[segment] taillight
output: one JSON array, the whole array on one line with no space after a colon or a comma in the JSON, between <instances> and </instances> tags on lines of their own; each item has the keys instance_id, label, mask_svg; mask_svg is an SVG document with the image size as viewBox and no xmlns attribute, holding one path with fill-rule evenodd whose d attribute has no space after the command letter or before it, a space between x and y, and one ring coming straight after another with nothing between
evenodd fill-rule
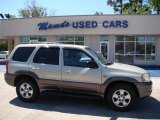
<instances>
[{"instance_id":1,"label":"taillight","mask_svg":"<svg viewBox=\"0 0 160 120\"><path fill-rule=\"evenodd\" d=\"M7 59L6 64L6 73L8 73L8 69L9 61Z\"/></svg>"}]
</instances>

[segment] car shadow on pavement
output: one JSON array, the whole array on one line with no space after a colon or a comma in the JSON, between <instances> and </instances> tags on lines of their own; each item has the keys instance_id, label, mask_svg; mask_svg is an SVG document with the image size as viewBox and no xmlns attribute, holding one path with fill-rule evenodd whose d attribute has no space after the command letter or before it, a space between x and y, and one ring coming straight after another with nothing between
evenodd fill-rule
<instances>
[{"instance_id":1,"label":"car shadow on pavement","mask_svg":"<svg viewBox=\"0 0 160 120\"><path fill-rule=\"evenodd\" d=\"M130 118L149 119L160 119L160 110L159 112L160 106L160 102L154 98L153 97L149 97L143 100L138 102L138 104L134 106L134 107L131 111L125 112L117 112L107 107L103 100L99 99L83 98L74 97L68 96L42 94L40 98L34 103L27 103L23 102L17 98L17 97L10 101L10 104L20 107L31 109L41 110L48 111L53 112L51 111L57 112L73 114L89 115L93 116L110 117L110 120L115 120L119 118L119 117Z\"/></svg>"}]
</instances>

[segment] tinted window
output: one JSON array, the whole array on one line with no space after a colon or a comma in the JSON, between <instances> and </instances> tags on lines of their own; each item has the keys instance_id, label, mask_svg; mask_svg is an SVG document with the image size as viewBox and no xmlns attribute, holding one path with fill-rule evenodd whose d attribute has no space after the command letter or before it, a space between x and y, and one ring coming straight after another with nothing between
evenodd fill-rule
<instances>
[{"instance_id":1,"label":"tinted window","mask_svg":"<svg viewBox=\"0 0 160 120\"><path fill-rule=\"evenodd\" d=\"M12 60L22 62L26 62L31 54L35 48L36 47L21 47L17 48L17 49L14 54L12 58Z\"/></svg>"},{"instance_id":2,"label":"tinted window","mask_svg":"<svg viewBox=\"0 0 160 120\"><path fill-rule=\"evenodd\" d=\"M90 61L92 61L92 60L87 54L80 50L70 49L64 49L63 55L64 61L64 65L67 66L83 67L87 67L87 63Z\"/></svg>"},{"instance_id":3,"label":"tinted window","mask_svg":"<svg viewBox=\"0 0 160 120\"><path fill-rule=\"evenodd\" d=\"M59 48L40 48L36 54L33 61L35 63L41 63L48 64L59 65Z\"/></svg>"}]
</instances>

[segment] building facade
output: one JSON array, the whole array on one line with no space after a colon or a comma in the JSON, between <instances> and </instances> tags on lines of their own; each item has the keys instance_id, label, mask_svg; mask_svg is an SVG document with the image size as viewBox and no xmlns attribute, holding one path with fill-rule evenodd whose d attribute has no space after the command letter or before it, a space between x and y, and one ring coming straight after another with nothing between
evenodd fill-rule
<instances>
[{"instance_id":1,"label":"building facade","mask_svg":"<svg viewBox=\"0 0 160 120\"><path fill-rule=\"evenodd\" d=\"M38 18L18 19L4 20L0 20L0 40L8 40L8 46L10 52L16 45L21 44L32 44L37 43L52 42L68 44L85 45L90 47L96 51L101 52L108 60L113 61L131 64L142 65L160 65L160 15L84 15L80 16L62 16L46 17Z\"/></svg>"}]
</instances>

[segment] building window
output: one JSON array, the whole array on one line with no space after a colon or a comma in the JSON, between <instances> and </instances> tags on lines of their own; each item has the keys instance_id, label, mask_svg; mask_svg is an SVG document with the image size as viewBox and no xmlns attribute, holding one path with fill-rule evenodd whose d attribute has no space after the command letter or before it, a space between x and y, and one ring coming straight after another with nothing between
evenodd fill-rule
<instances>
[{"instance_id":1,"label":"building window","mask_svg":"<svg viewBox=\"0 0 160 120\"><path fill-rule=\"evenodd\" d=\"M135 61L154 61L155 59L155 45L156 37L154 36L149 36L140 35L136 36L116 36L115 43L115 61L121 62L125 62L132 63Z\"/></svg>"},{"instance_id":2,"label":"building window","mask_svg":"<svg viewBox=\"0 0 160 120\"><path fill-rule=\"evenodd\" d=\"M56 40L58 43L69 44L80 45L84 45L84 36L58 36L57 35Z\"/></svg>"},{"instance_id":3,"label":"building window","mask_svg":"<svg viewBox=\"0 0 160 120\"><path fill-rule=\"evenodd\" d=\"M84 36L75 36L75 44L78 45L84 45Z\"/></svg>"},{"instance_id":4,"label":"building window","mask_svg":"<svg viewBox=\"0 0 160 120\"><path fill-rule=\"evenodd\" d=\"M21 37L20 39L20 43L23 44L30 44L41 43L46 42L46 36L27 36L25 37Z\"/></svg>"},{"instance_id":5,"label":"building window","mask_svg":"<svg viewBox=\"0 0 160 120\"><path fill-rule=\"evenodd\" d=\"M29 37L21 37L20 39L20 43L23 44L29 44Z\"/></svg>"},{"instance_id":6,"label":"building window","mask_svg":"<svg viewBox=\"0 0 160 120\"><path fill-rule=\"evenodd\" d=\"M136 36L136 55L135 60L144 61L154 61L155 59L155 44L156 38L153 36Z\"/></svg>"},{"instance_id":7,"label":"building window","mask_svg":"<svg viewBox=\"0 0 160 120\"><path fill-rule=\"evenodd\" d=\"M30 36L29 39L30 37L29 43L32 44L37 44L38 42L38 37L36 36Z\"/></svg>"},{"instance_id":8,"label":"building window","mask_svg":"<svg viewBox=\"0 0 160 120\"><path fill-rule=\"evenodd\" d=\"M38 36L38 42L46 42L47 40L46 41L46 36Z\"/></svg>"},{"instance_id":9,"label":"building window","mask_svg":"<svg viewBox=\"0 0 160 120\"><path fill-rule=\"evenodd\" d=\"M103 42L109 41L108 40L108 36L106 35L101 35L100 37L100 41Z\"/></svg>"}]
</instances>

